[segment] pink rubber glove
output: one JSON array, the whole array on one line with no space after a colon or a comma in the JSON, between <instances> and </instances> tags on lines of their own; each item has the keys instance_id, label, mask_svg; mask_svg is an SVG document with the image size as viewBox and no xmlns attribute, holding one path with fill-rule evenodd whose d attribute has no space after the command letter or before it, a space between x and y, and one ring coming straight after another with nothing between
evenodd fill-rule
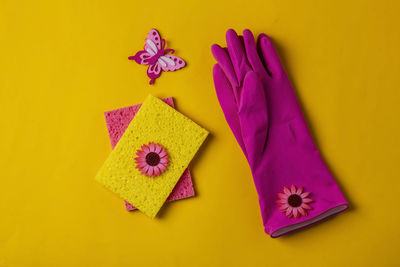
<instances>
[{"instance_id":1,"label":"pink rubber glove","mask_svg":"<svg viewBox=\"0 0 400 267\"><path fill-rule=\"evenodd\" d=\"M345 210L348 206L347 202L321 157L312 139L300 107L288 78L270 39L264 34L259 35L257 48L252 34L249 30L245 30L242 37L237 36L236 31L228 30L226 35L227 49L216 45L211 46L213 54L218 63L214 66L213 77L218 98L226 119L240 146L245 154L252 171L254 182L258 193L259 201L265 232L273 237L277 237L312 224Z\"/></svg>"}]
</instances>

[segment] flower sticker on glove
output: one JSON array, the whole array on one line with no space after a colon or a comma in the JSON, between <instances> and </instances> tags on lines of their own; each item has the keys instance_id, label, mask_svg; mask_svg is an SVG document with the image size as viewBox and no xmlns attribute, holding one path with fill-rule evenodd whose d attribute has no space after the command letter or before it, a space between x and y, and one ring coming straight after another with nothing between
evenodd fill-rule
<instances>
[{"instance_id":1,"label":"flower sticker on glove","mask_svg":"<svg viewBox=\"0 0 400 267\"><path fill-rule=\"evenodd\" d=\"M289 218L293 217L297 219L303 216L307 216L307 211L313 208L307 204L313 201L311 198L307 198L310 194L310 192L303 192L303 187L296 188L293 184L290 189L284 187L283 189L284 193L279 193L278 195L279 199L277 203L280 207L280 211L286 214L287 217Z\"/></svg>"},{"instance_id":2,"label":"flower sticker on glove","mask_svg":"<svg viewBox=\"0 0 400 267\"><path fill-rule=\"evenodd\" d=\"M157 144L151 142L147 145L143 144L141 147L141 150L137 150L135 161L136 163L136 168L140 170L142 174L143 174L149 177L156 177L160 175L165 172L169 163L169 155L164 147L157 143Z\"/></svg>"}]
</instances>

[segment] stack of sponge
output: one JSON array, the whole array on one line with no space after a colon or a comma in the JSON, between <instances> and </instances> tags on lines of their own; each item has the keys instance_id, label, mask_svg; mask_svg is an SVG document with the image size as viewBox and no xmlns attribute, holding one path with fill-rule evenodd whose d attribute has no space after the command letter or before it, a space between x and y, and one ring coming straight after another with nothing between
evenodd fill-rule
<instances>
[{"instance_id":1,"label":"stack of sponge","mask_svg":"<svg viewBox=\"0 0 400 267\"><path fill-rule=\"evenodd\" d=\"M138 209L153 219L165 202L186 198L194 196L194 192L192 180L188 165L195 154L208 135L207 131L174 109L173 99L169 97L161 100L153 96L149 95L142 105L141 104L105 112L105 117L110 140L113 150L96 176L96 180L125 200L125 206L128 211ZM144 145L151 142L159 144L166 149L170 160L166 171L157 177L149 177L140 172L135 165L135 158L138 150Z\"/></svg>"}]
</instances>

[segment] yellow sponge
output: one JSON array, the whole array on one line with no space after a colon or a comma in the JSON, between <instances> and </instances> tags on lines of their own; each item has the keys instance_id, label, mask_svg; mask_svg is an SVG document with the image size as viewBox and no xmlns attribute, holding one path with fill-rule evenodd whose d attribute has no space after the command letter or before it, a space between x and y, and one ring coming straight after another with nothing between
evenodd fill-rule
<instances>
[{"instance_id":1,"label":"yellow sponge","mask_svg":"<svg viewBox=\"0 0 400 267\"><path fill-rule=\"evenodd\" d=\"M152 218L154 218L193 157L209 133L204 129L156 97L149 95L136 115L126 130L124 134L99 171L96 177L96 180ZM140 149L143 144L147 144L150 142L158 143L165 147L170 157L170 161L167 170L159 176L155 177L148 177L142 174L135 166L136 151Z\"/></svg>"}]
</instances>

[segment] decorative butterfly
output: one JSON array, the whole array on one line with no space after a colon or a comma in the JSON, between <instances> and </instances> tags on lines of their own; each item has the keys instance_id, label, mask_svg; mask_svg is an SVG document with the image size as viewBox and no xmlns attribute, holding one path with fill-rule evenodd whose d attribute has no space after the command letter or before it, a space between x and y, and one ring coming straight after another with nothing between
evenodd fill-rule
<instances>
[{"instance_id":1,"label":"decorative butterfly","mask_svg":"<svg viewBox=\"0 0 400 267\"><path fill-rule=\"evenodd\" d=\"M172 53L176 52L172 49L165 49L166 44L165 39L161 39L160 35L156 29L152 29L146 38L145 43L144 50L138 52L133 56L128 57L129 60L135 60L138 64L145 65L149 65L147 71L147 76L151 79L149 83L153 84L155 80L161 75L162 71L174 71L183 68L185 65L185 61L178 57L166 53L170 52Z\"/></svg>"}]
</instances>

